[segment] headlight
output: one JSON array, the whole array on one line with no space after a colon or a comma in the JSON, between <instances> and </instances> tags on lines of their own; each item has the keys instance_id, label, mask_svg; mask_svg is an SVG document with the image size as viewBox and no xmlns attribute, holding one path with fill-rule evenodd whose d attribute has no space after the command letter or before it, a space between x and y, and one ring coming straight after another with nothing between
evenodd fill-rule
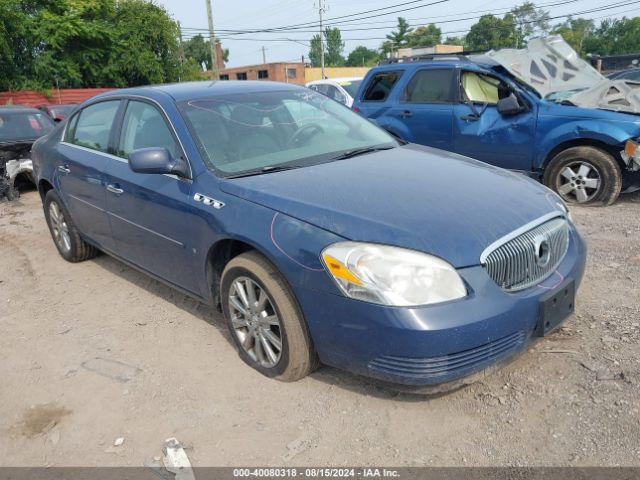
<instances>
[{"instance_id":1,"label":"headlight","mask_svg":"<svg viewBox=\"0 0 640 480\"><path fill-rule=\"evenodd\" d=\"M329 246L321 254L325 266L346 296L356 299L391 306L412 306L432 304L462 298L467 295L466 287L455 269L448 263L434 256L406 249L381 245L352 242L341 242Z\"/></svg>"}]
</instances>

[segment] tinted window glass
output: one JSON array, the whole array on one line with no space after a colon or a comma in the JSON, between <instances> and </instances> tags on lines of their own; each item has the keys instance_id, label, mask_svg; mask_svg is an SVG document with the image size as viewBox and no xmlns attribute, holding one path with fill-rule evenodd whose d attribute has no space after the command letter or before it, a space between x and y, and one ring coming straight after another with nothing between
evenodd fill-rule
<instances>
[{"instance_id":1,"label":"tinted window glass","mask_svg":"<svg viewBox=\"0 0 640 480\"><path fill-rule=\"evenodd\" d=\"M0 141L31 140L41 137L50 131L53 127L52 121L45 115L41 113L25 112L15 112L0 112Z\"/></svg>"},{"instance_id":2,"label":"tinted window glass","mask_svg":"<svg viewBox=\"0 0 640 480\"><path fill-rule=\"evenodd\" d=\"M118 155L127 158L132 151L137 149L154 147L159 148L165 148L175 157L179 156L179 150L170 130L162 114L153 106L144 102L134 101L130 101L125 112L118 151Z\"/></svg>"},{"instance_id":3,"label":"tinted window glass","mask_svg":"<svg viewBox=\"0 0 640 480\"><path fill-rule=\"evenodd\" d=\"M411 103L449 103L453 101L452 89L453 73L453 69L433 69L431 70L423 70L416 73L412 78L407 86L403 97L404 101Z\"/></svg>"},{"instance_id":4,"label":"tinted window glass","mask_svg":"<svg viewBox=\"0 0 640 480\"><path fill-rule=\"evenodd\" d=\"M468 72L464 72L462 76L462 89L463 99L469 100L476 103L496 104L499 99L507 97L510 92L508 86L499 80L491 76Z\"/></svg>"},{"instance_id":5,"label":"tinted window glass","mask_svg":"<svg viewBox=\"0 0 640 480\"><path fill-rule=\"evenodd\" d=\"M398 145L391 136L367 120L324 96L305 89L225 95L213 98L184 102L181 106L206 154L211 165L219 170L230 174L260 170L265 167L287 164L301 166L329 161L345 151L382 145L392 147Z\"/></svg>"},{"instance_id":6,"label":"tinted window glass","mask_svg":"<svg viewBox=\"0 0 640 480\"><path fill-rule=\"evenodd\" d=\"M362 83L362 80L354 80L356 81L341 82L340 84L347 92L351 97L355 98L361 83Z\"/></svg>"},{"instance_id":7,"label":"tinted window glass","mask_svg":"<svg viewBox=\"0 0 640 480\"><path fill-rule=\"evenodd\" d=\"M107 153L110 134L114 119L120 103L120 101L107 101L92 105L83 109L80 113L76 124L68 139L71 143Z\"/></svg>"},{"instance_id":8,"label":"tinted window glass","mask_svg":"<svg viewBox=\"0 0 640 480\"><path fill-rule=\"evenodd\" d=\"M396 82L400 78L401 72L387 72L383 73L375 74L372 78L363 98L364 101L383 101L387 98Z\"/></svg>"}]
</instances>

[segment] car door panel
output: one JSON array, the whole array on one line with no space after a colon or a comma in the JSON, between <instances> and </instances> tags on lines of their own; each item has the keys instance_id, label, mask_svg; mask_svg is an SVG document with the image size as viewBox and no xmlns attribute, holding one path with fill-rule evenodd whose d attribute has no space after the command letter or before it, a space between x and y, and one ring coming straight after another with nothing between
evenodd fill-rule
<instances>
[{"instance_id":1,"label":"car door panel","mask_svg":"<svg viewBox=\"0 0 640 480\"><path fill-rule=\"evenodd\" d=\"M107 208L117 254L128 261L190 291L198 291L193 274L193 256L190 246L192 217L192 212L189 205L191 197L191 182L179 180L175 176L152 174L142 174L131 171L127 161L113 159L109 164L107 171Z\"/></svg>"},{"instance_id":2,"label":"car door panel","mask_svg":"<svg viewBox=\"0 0 640 480\"><path fill-rule=\"evenodd\" d=\"M464 100L454 106L453 123L453 151L503 168L526 171L531 171L536 121L535 112L530 108L516 115L504 116L498 112L496 104L469 100L462 91L461 96ZM509 88L496 77L490 77L501 84L494 92L486 93L486 100L494 101L511 91L501 90Z\"/></svg>"},{"instance_id":3,"label":"car door panel","mask_svg":"<svg viewBox=\"0 0 640 480\"><path fill-rule=\"evenodd\" d=\"M98 102L87 107L78 114L71 125L73 130L65 133L65 140L57 146L58 160L55 171L63 198L74 222L82 233L90 240L104 249L113 249L113 242L109 220L106 213L105 180L104 172L110 156L105 152L99 151L98 147L106 149L111 133L111 128L121 101ZM93 146L92 149L77 143ZM92 145L88 139L98 143Z\"/></svg>"},{"instance_id":4,"label":"car door panel","mask_svg":"<svg viewBox=\"0 0 640 480\"><path fill-rule=\"evenodd\" d=\"M117 154L108 164L106 174L106 205L115 243L116 253L124 259L164 279L185 289L200 294L194 274L194 257L190 245L193 234L192 182L173 175L139 173L132 171L125 157L135 149L152 147L166 148L174 155L184 155L168 126L168 122L158 108L150 103L130 100L123 111L122 123L114 140L114 150Z\"/></svg>"}]
</instances>

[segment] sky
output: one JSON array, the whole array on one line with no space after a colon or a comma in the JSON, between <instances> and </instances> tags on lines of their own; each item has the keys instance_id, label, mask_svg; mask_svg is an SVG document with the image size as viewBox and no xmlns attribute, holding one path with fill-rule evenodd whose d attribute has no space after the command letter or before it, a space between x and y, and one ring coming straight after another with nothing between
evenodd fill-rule
<instances>
[{"instance_id":1,"label":"sky","mask_svg":"<svg viewBox=\"0 0 640 480\"><path fill-rule=\"evenodd\" d=\"M318 17L318 0L212 0L215 29L224 47L230 49L229 67L262 63L263 47L267 62L284 61L299 61L303 55L308 61L309 41L317 27ZM328 23L347 22L340 25L345 43L345 56L358 45L364 45L370 48L378 48L386 35L393 30L398 16L404 16L413 27L433 22L440 27L445 38L448 31L452 37L467 31L481 14L491 13L501 15L524 0L441 0L435 5L436 0L323 0L326 11L324 16ZM640 15L640 0L537 0L536 5L546 5L552 17L578 13L600 8L604 10L580 14L585 18L595 18L597 23L603 18L615 18ZM198 33L204 33L207 27L206 0L156 0L181 24L185 40ZM237 30L263 29L301 24L300 31L268 32L238 34ZM361 14L355 17L330 20L352 14ZM552 23L561 23L566 18L556 18ZM303 26L312 21L316 26ZM383 9L365 14L360 12ZM396 12L403 9L411 9L403 12Z\"/></svg>"}]
</instances>

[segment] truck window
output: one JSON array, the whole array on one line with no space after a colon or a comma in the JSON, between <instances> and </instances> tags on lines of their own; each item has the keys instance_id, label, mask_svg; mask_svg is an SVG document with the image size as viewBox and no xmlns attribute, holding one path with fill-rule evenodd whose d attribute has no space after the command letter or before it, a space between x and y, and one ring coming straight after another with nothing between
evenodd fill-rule
<instances>
[{"instance_id":1,"label":"truck window","mask_svg":"<svg viewBox=\"0 0 640 480\"><path fill-rule=\"evenodd\" d=\"M401 74L400 72L382 72L377 74L373 75L363 97L363 101L376 101L381 102L386 100L396 82L400 78Z\"/></svg>"},{"instance_id":2,"label":"truck window","mask_svg":"<svg viewBox=\"0 0 640 480\"><path fill-rule=\"evenodd\" d=\"M412 78L408 84L403 95L403 101L409 103L449 103L453 102L453 94L452 90L454 69L425 69L417 72Z\"/></svg>"},{"instance_id":3,"label":"truck window","mask_svg":"<svg viewBox=\"0 0 640 480\"><path fill-rule=\"evenodd\" d=\"M463 99L476 103L488 104L492 105L497 104L498 100L509 95L510 91L509 87L498 79L491 76L470 72L463 72L461 80Z\"/></svg>"}]
</instances>

